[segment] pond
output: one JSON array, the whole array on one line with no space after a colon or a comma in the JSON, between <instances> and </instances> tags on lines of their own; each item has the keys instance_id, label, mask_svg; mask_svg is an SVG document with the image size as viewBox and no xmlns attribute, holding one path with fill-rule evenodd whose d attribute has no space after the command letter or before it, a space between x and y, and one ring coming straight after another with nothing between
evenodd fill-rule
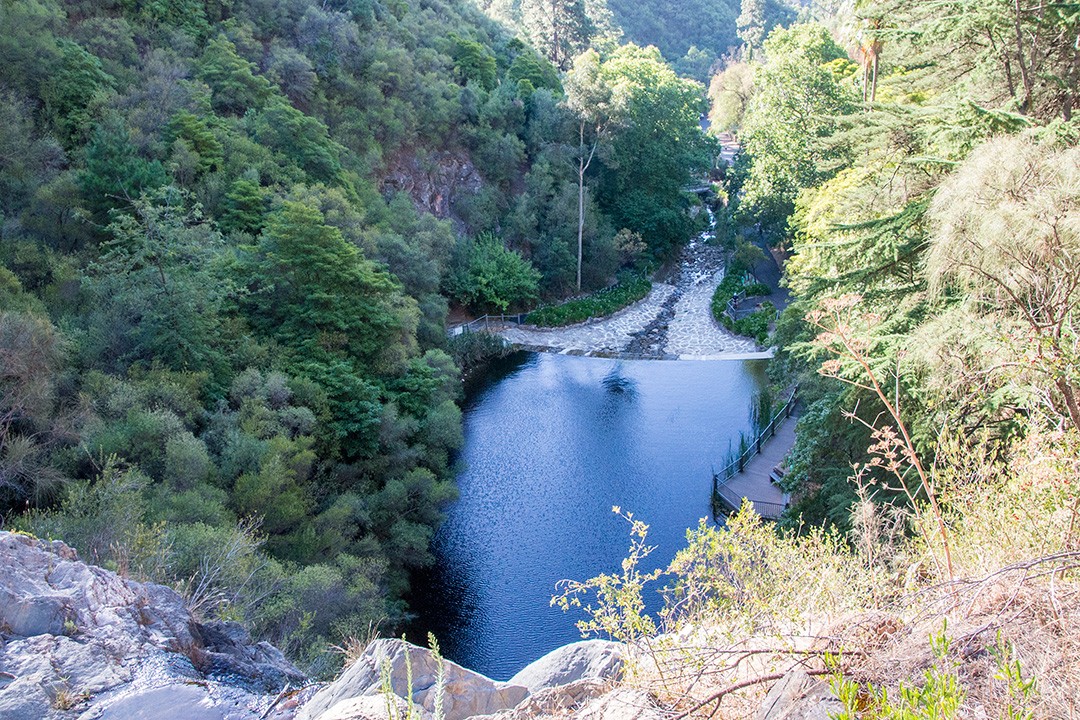
<instances>
[{"instance_id":1,"label":"pond","mask_svg":"<svg viewBox=\"0 0 1080 720\"><path fill-rule=\"evenodd\" d=\"M629 544L628 524L611 511L615 505L650 524L649 543L656 546L651 565L666 564L685 543L685 531L710 515L711 472L750 429L752 396L764 385L764 361L675 361L613 360L542 353L519 353L497 363L469 386L465 408L465 439L458 482L461 498L451 506L435 541L436 566L414 582L412 639L422 642L427 630L435 633L447 658L501 681L550 650L581 638L574 624L583 617L578 610L565 613L549 604L558 580L582 579L617 570Z\"/></svg>"}]
</instances>

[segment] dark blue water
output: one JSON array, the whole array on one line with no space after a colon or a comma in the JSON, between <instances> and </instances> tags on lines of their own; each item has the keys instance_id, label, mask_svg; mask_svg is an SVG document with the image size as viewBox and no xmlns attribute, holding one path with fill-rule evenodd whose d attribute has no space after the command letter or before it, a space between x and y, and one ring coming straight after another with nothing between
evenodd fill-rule
<instances>
[{"instance_id":1,"label":"dark blue water","mask_svg":"<svg viewBox=\"0 0 1080 720\"><path fill-rule=\"evenodd\" d=\"M465 439L459 497L435 539L436 567L417 581L413 606L420 615L414 629L436 633L446 657L497 679L505 679L550 650L581 637L573 624L583 616L550 607L549 601L560 578L586 579L599 573L617 571L628 546L628 524L611 512L615 504L650 524L649 543L659 546L650 560L664 565L685 542L685 531L710 514L711 471L750 426L750 401L765 379L763 361L668 362L662 361L621 361L523 352L499 364L471 388L465 410Z\"/></svg>"}]
</instances>

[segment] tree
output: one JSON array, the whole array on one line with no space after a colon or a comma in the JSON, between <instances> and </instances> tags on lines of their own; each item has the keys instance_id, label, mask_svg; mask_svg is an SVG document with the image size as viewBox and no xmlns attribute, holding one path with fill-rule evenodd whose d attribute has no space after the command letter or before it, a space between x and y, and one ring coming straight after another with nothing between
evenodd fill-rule
<instances>
[{"instance_id":1,"label":"tree","mask_svg":"<svg viewBox=\"0 0 1080 720\"><path fill-rule=\"evenodd\" d=\"M127 213L117 213L107 229L111 238L103 243L101 256L90 268L91 285L104 311L96 314L97 336L106 337L124 336L117 344L101 341L99 360L124 366L134 362L161 363L172 370L203 370L220 382L228 367L221 349L221 305L232 290L230 282L214 270L222 249L222 237L181 192L172 186L133 201Z\"/></svg>"},{"instance_id":2,"label":"tree","mask_svg":"<svg viewBox=\"0 0 1080 720\"><path fill-rule=\"evenodd\" d=\"M756 49L760 48L765 37L766 25L765 15L766 5L766 0L741 0L741 11L736 21L738 38L743 41L746 50L745 57L747 61L752 60Z\"/></svg>"},{"instance_id":3,"label":"tree","mask_svg":"<svg viewBox=\"0 0 1080 720\"><path fill-rule=\"evenodd\" d=\"M317 358L340 357L358 368L375 369L380 367L380 358L397 339L402 320L392 307L398 286L392 277L365 258L357 247L347 242L337 228L327 225L321 212L311 205L287 200L269 216L252 258L249 282L251 293L248 303L254 325L264 335L276 338L299 360L306 355Z\"/></svg>"},{"instance_id":4,"label":"tree","mask_svg":"<svg viewBox=\"0 0 1080 720\"><path fill-rule=\"evenodd\" d=\"M594 32L594 26L587 13L584 0L522 0L521 7L523 23L533 42L557 68L566 69L576 53L586 47Z\"/></svg>"},{"instance_id":5,"label":"tree","mask_svg":"<svg viewBox=\"0 0 1080 720\"><path fill-rule=\"evenodd\" d=\"M764 44L767 61L756 70L755 85L757 89L746 110L740 138L751 159L749 176L745 185L742 207L760 222L781 225L786 222L799 191L826 179L832 170L827 163L837 159L843 149L830 146L823 142L838 129L837 117L851 111L854 99L851 84L842 79L856 68L846 58L846 53L833 41L825 27L814 24L800 24L787 29L776 29Z\"/></svg>"},{"instance_id":6,"label":"tree","mask_svg":"<svg viewBox=\"0 0 1080 720\"><path fill-rule=\"evenodd\" d=\"M19 312L0 312L0 507L4 512L28 500L39 502L48 498L64 477L49 462L48 451L70 434L72 428L66 427L61 414L57 412L57 385L64 353L63 342L58 332L48 321L33 315Z\"/></svg>"},{"instance_id":7,"label":"tree","mask_svg":"<svg viewBox=\"0 0 1080 720\"><path fill-rule=\"evenodd\" d=\"M85 140L92 126L91 104L102 93L111 87L113 79L104 72L99 59L74 42L64 40L59 43L61 55L59 66L51 73L41 92L46 114L55 129L58 138L66 147L70 148Z\"/></svg>"},{"instance_id":8,"label":"tree","mask_svg":"<svg viewBox=\"0 0 1080 720\"><path fill-rule=\"evenodd\" d=\"M627 99L624 87L612 86L602 71L600 55L591 49L575 58L572 70L565 77L566 104L578 121L579 139L577 156L578 200L576 291L580 293L582 272L583 240L585 225L585 174L589 169L601 143L607 140L613 127L620 121L626 110Z\"/></svg>"},{"instance_id":9,"label":"tree","mask_svg":"<svg viewBox=\"0 0 1080 720\"><path fill-rule=\"evenodd\" d=\"M1077 50L1077 39L1080 35L1080 14L1075 3L1025 3L1014 0L949 0L939 3L923 3L911 0L879 0L859 5L859 13L868 18L888 18L891 26L905 29L901 37L907 39L935 65L940 76L951 76L952 80L944 89L959 98L969 98L981 105L998 104L1003 96L1009 98L1021 114L1044 119L1060 116L1068 122L1080 98L1080 57Z\"/></svg>"},{"instance_id":10,"label":"tree","mask_svg":"<svg viewBox=\"0 0 1080 720\"><path fill-rule=\"evenodd\" d=\"M248 109L261 107L270 97L272 93L271 84L263 76L255 74L256 66L238 55L235 45L223 34L209 41L198 65L200 78L210 86L213 92L213 106L217 111L229 114L241 115Z\"/></svg>"},{"instance_id":11,"label":"tree","mask_svg":"<svg viewBox=\"0 0 1080 720\"><path fill-rule=\"evenodd\" d=\"M732 130L740 127L746 110L754 91L754 70L752 64L741 62L735 62L730 64L712 78L709 87L709 96L711 104L709 115L712 130Z\"/></svg>"},{"instance_id":12,"label":"tree","mask_svg":"<svg viewBox=\"0 0 1080 720\"><path fill-rule=\"evenodd\" d=\"M484 234L473 240L466 240L459 244L453 268L447 282L449 293L465 304L480 309L494 309L504 313L510 306L518 306L537 300L540 273L522 256L506 247L499 238L491 234Z\"/></svg>"},{"instance_id":13,"label":"tree","mask_svg":"<svg viewBox=\"0 0 1080 720\"><path fill-rule=\"evenodd\" d=\"M663 257L685 240L691 229L686 210L690 201L683 193L695 171L702 171L711 166L712 146L700 129L700 117L704 109L703 89L699 83L678 77L655 48L644 49L629 45L619 49L602 63L602 74L606 82L626 98L623 120L610 143L610 151L601 159L604 165L600 196L602 205L611 212L615 227L626 228L642 234L655 257Z\"/></svg>"},{"instance_id":14,"label":"tree","mask_svg":"<svg viewBox=\"0 0 1080 720\"><path fill-rule=\"evenodd\" d=\"M85 150L85 167L79 174L80 186L93 219L103 229L110 221L110 211L128 207L145 192L162 187L167 182L167 176L160 162L147 160L139 156L131 141L129 128L118 115L110 114L95 130Z\"/></svg>"},{"instance_id":15,"label":"tree","mask_svg":"<svg viewBox=\"0 0 1080 720\"><path fill-rule=\"evenodd\" d=\"M497 81L497 70L495 58L487 48L480 43L452 34L450 38L453 44L451 54L454 61L454 70L463 85L472 80L476 82L487 91L493 90Z\"/></svg>"},{"instance_id":16,"label":"tree","mask_svg":"<svg viewBox=\"0 0 1080 720\"><path fill-rule=\"evenodd\" d=\"M1080 429L1080 332L1076 316L1080 305L1080 147L1061 149L1022 137L994 139L975 150L954 175L939 188L930 210L935 227L926 263L931 278L939 288L953 282L971 295L974 312L996 317L1003 326L1006 349L1012 356L1002 361L1022 381L1027 379L1037 398L1056 415Z\"/></svg>"}]
</instances>

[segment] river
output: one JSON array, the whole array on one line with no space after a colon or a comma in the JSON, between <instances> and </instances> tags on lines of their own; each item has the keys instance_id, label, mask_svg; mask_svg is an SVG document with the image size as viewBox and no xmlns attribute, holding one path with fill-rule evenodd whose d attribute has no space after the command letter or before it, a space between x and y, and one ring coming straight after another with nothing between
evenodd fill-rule
<instances>
[{"instance_id":1,"label":"river","mask_svg":"<svg viewBox=\"0 0 1080 720\"><path fill-rule=\"evenodd\" d=\"M601 572L616 572L628 546L628 524L611 511L615 504L650 524L651 564L665 564L685 542L685 531L710 514L711 470L750 427L750 400L764 382L764 361L621 361L543 353L518 353L495 364L469 387L465 407L465 444L461 454L460 499L452 505L435 541L436 566L415 582L413 638L421 642L425 631L434 632L448 658L496 679L506 679L546 652L581 637L573 624L583 616L578 612L565 613L548 605L558 579L584 580Z\"/></svg>"}]
</instances>

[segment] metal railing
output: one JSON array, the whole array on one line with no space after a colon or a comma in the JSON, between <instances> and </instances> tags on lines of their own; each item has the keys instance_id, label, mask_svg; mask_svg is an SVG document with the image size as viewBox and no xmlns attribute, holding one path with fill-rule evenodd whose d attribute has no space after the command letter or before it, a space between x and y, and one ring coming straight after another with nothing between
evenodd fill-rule
<instances>
[{"instance_id":1,"label":"metal railing","mask_svg":"<svg viewBox=\"0 0 1080 720\"><path fill-rule=\"evenodd\" d=\"M747 296L745 290L741 290L732 296L728 301L725 308L724 313L733 323L737 320L737 312L738 302L746 299Z\"/></svg>"},{"instance_id":2,"label":"metal railing","mask_svg":"<svg viewBox=\"0 0 1080 720\"><path fill-rule=\"evenodd\" d=\"M761 452L763 444L773 437L781 424L792 415L797 399L798 385L794 385L783 407L773 416L765 427L734 460L719 472L713 472L713 491L714 499L721 502L733 511L737 511L741 506L744 498L725 486L736 475L742 472L751 458ZM781 504L745 498L753 503L756 510L762 517L774 519L779 518L786 506Z\"/></svg>"},{"instance_id":3,"label":"metal railing","mask_svg":"<svg viewBox=\"0 0 1080 720\"><path fill-rule=\"evenodd\" d=\"M762 444L774 436L779 425L791 415L797 400L798 384L792 388L786 403L771 419L764 429L753 439L747 448L726 467L718 473L714 473L714 483L718 477L719 482L723 483L742 471L750 458L761 452Z\"/></svg>"},{"instance_id":4,"label":"metal railing","mask_svg":"<svg viewBox=\"0 0 1080 720\"><path fill-rule=\"evenodd\" d=\"M726 487L721 486L715 490L715 499L719 501L731 512L738 512L745 500L752 503L757 514L766 519L779 519L787 508L785 504L756 500L745 498Z\"/></svg>"},{"instance_id":5,"label":"metal railing","mask_svg":"<svg viewBox=\"0 0 1080 720\"><path fill-rule=\"evenodd\" d=\"M523 324L528 313L521 313L513 315L486 315L464 324L448 328L447 332L450 337L455 337L462 334L489 330L494 326L499 326L509 324L518 325Z\"/></svg>"}]
</instances>

